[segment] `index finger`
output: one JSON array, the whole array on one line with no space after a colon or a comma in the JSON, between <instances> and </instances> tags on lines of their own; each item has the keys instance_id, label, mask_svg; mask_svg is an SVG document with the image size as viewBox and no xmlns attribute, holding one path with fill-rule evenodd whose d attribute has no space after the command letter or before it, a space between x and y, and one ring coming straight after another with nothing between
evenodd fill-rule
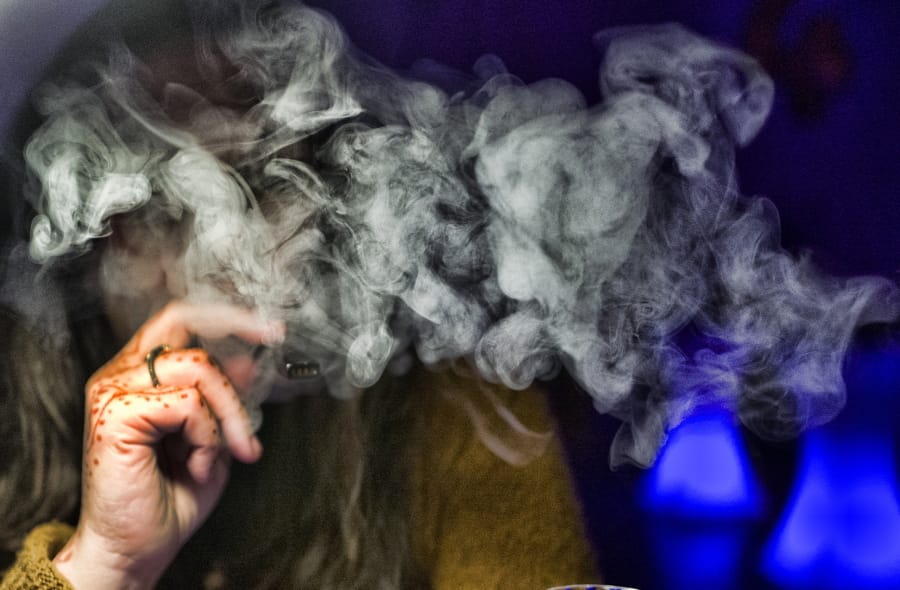
<instances>
[{"instance_id":1,"label":"index finger","mask_svg":"<svg viewBox=\"0 0 900 590\"><path fill-rule=\"evenodd\" d=\"M285 328L283 322L266 319L253 310L222 303L196 304L176 300L171 302L148 320L135 334L117 356L122 357L135 357L128 360L141 361L146 353L159 345L167 345L173 348L181 348L187 346L193 336L215 339L236 336L250 343L257 344L273 344L283 340Z\"/></svg>"}]
</instances>

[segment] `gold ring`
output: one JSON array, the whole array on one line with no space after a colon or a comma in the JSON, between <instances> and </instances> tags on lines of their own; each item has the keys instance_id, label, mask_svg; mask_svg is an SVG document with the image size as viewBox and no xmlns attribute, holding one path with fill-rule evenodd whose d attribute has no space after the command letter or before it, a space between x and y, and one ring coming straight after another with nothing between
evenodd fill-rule
<instances>
[{"instance_id":1,"label":"gold ring","mask_svg":"<svg viewBox=\"0 0 900 590\"><path fill-rule=\"evenodd\" d=\"M152 349L145 357L145 361L147 365L151 381L154 387L159 387L160 383L156 373L154 363L159 355L169 351L170 347L167 345L161 345Z\"/></svg>"}]
</instances>

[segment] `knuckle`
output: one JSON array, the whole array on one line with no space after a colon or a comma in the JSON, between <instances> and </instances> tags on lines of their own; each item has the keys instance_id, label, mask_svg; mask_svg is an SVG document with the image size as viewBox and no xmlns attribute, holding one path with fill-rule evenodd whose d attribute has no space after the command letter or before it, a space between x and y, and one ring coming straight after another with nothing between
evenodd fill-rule
<instances>
[{"instance_id":1,"label":"knuckle","mask_svg":"<svg viewBox=\"0 0 900 590\"><path fill-rule=\"evenodd\" d=\"M163 308L163 313L180 313L180 309L184 306L184 302L180 299L175 298L167 301Z\"/></svg>"},{"instance_id":2,"label":"knuckle","mask_svg":"<svg viewBox=\"0 0 900 590\"><path fill-rule=\"evenodd\" d=\"M188 415L199 417L208 416L213 416L212 411L203 393L196 387L181 388L177 393L177 400L182 410Z\"/></svg>"},{"instance_id":3,"label":"knuckle","mask_svg":"<svg viewBox=\"0 0 900 590\"><path fill-rule=\"evenodd\" d=\"M210 364L212 358L206 350L202 348L194 348L186 350L194 357L195 361L205 364Z\"/></svg>"},{"instance_id":4,"label":"knuckle","mask_svg":"<svg viewBox=\"0 0 900 590\"><path fill-rule=\"evenodd\" d=\"M90 382L89 382L87 390L89 398L98 398L110 394L114 395L118 393L119 395L127 393L119 383L113 381L108 378L99 378Z\"/></svg>"},{"instance_id":5,"label":"knuckle","mask_svg":"<svg viewBox=\"0 0 900 590\"><path fill-rule=\"evenodd\" d=\"M176 393L178 398L185 406L192 407L203 401L203 397L197 388L193 387L189 387L180 390Z\"/></svg>"},{"instance_id":6,"label":"knuckle","mask_svg":"<svg viewBox=\"0 0 900 590\"><path fill-rule=\"evenodd\" d=\"M191 375L213 368L215 364L208 352L201 348L188 348L186 349L174 350L161 354L157 358L157 365L161 363L165 364L167 372L185 373Z\"/></svg>"},{"instance_id":7,"label":"knuckle","mask_svg":"<svg viewBox=\"0 0 900 590\"><path fill-rule=\"evenodd\" d=\"M186 309L186 305L181 299L173 299L166 303L160 312L160 318L164 319L170 323L178 323L182 321L185 315Z\"/></svg>"},{"instance_id":8,"label":"knuckle","mask_svg":"<svg viewBox=\"0 0 900 590\"><path fill-rule=\"evenodd\" d=\"M93 398L98 396L103 387L104 380L96 375L91 377L87 383L85 390L88 398Z\"/></svg>"}]
</instances>

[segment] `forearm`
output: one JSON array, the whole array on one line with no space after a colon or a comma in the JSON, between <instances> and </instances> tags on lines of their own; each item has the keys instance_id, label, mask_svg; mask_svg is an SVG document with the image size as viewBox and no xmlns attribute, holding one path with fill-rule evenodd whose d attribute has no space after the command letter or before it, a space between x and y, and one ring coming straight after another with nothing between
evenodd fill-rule
<instances>
[{"instance_id":1,"label":"forearm","mask_svg":"<svg viewBox=\"0 0 900 590\"><path fill-rule=\"evenodd\" d=\"M102 538L80 528L55 556L52 561L54 568L77 590L145 590L153 588L168 564L160 563L137 562L132 558L117 553L109 548Z\"/></svg>"}]
</instances>

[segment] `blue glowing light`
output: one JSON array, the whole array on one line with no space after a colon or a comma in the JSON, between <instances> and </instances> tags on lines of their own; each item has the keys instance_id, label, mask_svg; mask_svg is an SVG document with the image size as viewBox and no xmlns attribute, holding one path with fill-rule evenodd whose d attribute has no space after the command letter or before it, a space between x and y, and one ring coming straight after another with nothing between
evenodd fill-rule
<instances>
[{"instance_id":1,"label":"blue glowing light","mask_svg":"<svg viewBox=\"0 0 900 590\"><path fill-rule=\"evenodd\" d=\"M645 506L651 510L669 516L674 516L718 520L725 518L747 518L758 514L761 504L759 489L753 478L746 452L733 418L729 413L721 410L710 410L690 417L671 432L669 438L648 478L644 496Z\"/></svg>"},{"instance_id":2,"label":"blue glowing light","mask_svg":"<svg viewBox=\"0 0 900 590\"><path fill-rule=\"evenodd\" d=\"M659 587L665 590L695 590L699 588L721 590L733 590L741 587L740 569L743 557L746 553L751 529L746 522L730 520L704 523L689 519L656 519L650 524L651 539L655 564L660 572Z\"/></svg>"},{"instance_id":3,"label":"blue glowing light","mask_svg":"<svg viewBox=\"0 0 900 590\"><path fill-rule=\"evenodd\" d=\"M856 350L845 372L849 399L847 411L835 422L808 434L804 440L799 471L789 502L763 554L763 569L770 578L781 586L793 590L851 588L874 590L900 589L900 495L897 481L895 447L900 385L900 351L894 346Z\"/></svg>"},{"instance_id":4,"label":"blue glowing light","mask_svg":"<svg viewBox=\"0 0 900 590\"><path fill-rule=\"evenodd\" d=\"M744 445L738 432L734 417L728 412L717 408L703 410L690 417L673 430L654 467L647 476L643 492L644 506L653 513L650 528L655 558L666 590L692 590L696 588L713 588L727 590L739 587L741 559L746 549L751 521L761 510L761 494L752 474Z\"/></svg>"},{"instance_id":5,"label":"blue glowing light","mask_svg":"<svg viewBox=\"0 0 900 590\"><path fill-rule=\"evenodd\" d=\"M836 436L824 429L811 433L805 440L801 468L791 499L764 553L764 570L770 578L786 588L797 589L823 589L854 587L874 590L900 587L900 512L891 442L879 436L856 437Z\"/></svg>"}]
</instances>

